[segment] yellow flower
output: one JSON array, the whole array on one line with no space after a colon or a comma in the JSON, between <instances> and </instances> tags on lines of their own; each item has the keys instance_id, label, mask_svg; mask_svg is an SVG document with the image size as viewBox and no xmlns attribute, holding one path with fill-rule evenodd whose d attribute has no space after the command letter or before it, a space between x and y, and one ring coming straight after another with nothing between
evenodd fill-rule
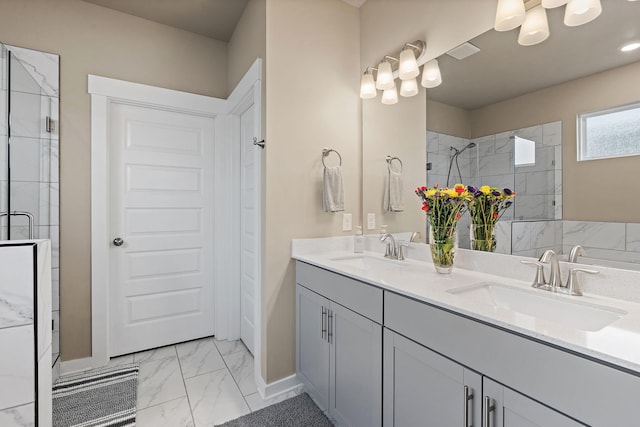
<instances>
[{"instance_id":1,"label":"yellow flower","mask_svg":"<svg viewBox=\"0 0 640 427\"><path fill-rule=\"evenodd\" d=\"M450 189L446 188L448 189L444 189L445 194L446 194L451 197L457 197L458 195L458 194L454 189Z\"/></svg>"},{"instance_id":2,"label":"yellow flower","mask_svg":"<svg viewBox=\"0 0 640 427\"><path fill-rule=\"evenodd\" d=\"M432 188L425 191L425 196L428 197L433 197L435 195L436 191L436 190Z\"/></svg>"},{"instance_id":3,"label":"yellow flower","mask_svg":"<svg viewBox=\"0 0 640 427\"><path fill-rule=\"evenodd\" d=\"M486 195L490 193L491 191L491 187L486 185L482 186L481 185L480 190L481 192Z\"/></svg>"}]
</instances>

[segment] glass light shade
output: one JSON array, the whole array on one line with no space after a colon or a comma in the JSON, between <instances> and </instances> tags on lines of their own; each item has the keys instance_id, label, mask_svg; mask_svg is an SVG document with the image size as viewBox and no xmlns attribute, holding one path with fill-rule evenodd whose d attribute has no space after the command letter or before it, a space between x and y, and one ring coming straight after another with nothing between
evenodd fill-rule
<instances>
[{"instance_id":1,"label":"glass light shade","mask_svg":"<svg viewBox=\"0 0 640 427\"><path fill-rule=\"evenodd\" d=\"M620 49L621 52L630 52L640 48L640 42L632 42L622 46Z\"/></svg>"},{"instance_id":2,"label":"glass light shade","mask_svg":"<svg viewBox=\"0 0 640 427\"><path fill-rule=\"evenodd\" d=\"M569 1L567 0L542 0L542 7L547 8L545 9L555 8L563 5L567 3Z\"/></svg>"},{"instance_id":3,"label":"glass light shade","mask_svg":"<svg viewBox=\"0 0 640 427\"><path fill-rule=\"evenodd\" d=\"M419 75L419 68L416 60L414 51L410 48L406 48L400 53L399 64L399 78L404 81L413 79Z\"/></svg>"},{"instance_id":4,"label":"glass light shade","mask_svg":"<svg viewBox=\"0 0 640 427\"><path fill-rule=\"evenodd\" d=\"M377 91L375 86L375 82L372 73L366 73L362 75L360 93L360 98L365 99L369 99L377 97Z\"/></svg>"},{"instance_id":5,"label":"glass light shade","mask_svg":"<svg viewBox=\"0 0 640 427\"><path fill-rule=\"evenodd\" d=\"M499 0L496 15L494 27L496 31L509 31L521 25L524 21L526 12L523 0Z\"/></svg>"},{"instance_id":6,"label":"glass light shade","mask_svg":"<svg viewBox=\"0 0 640 427\"><path fill-rule=\"evenodd\" d=\"M442 83L442 79L437 59L433 59L424 65L423 73L421 81L421 85L426 88L434 88Z\"/></svg>"},{"instance_id":7,"label":"glass light shade","mask_svg":"<svg viewBox=\"0 0 640 427\"><path fill-rule=\"evenodd\" d=\"M386 105L392 105L398 103L398 94L395 86L395 84L393 88L384 90L382 96L381 102Z\"/></svg>"},{"instance_id":8,"label":"glass light shade","mask_svg":"<svg viewBox=\"0 0 640 427\"><path fill-rule=\"evenodd\" d=\"M577 26L585 24L597 18L602 13L602 8L600 0L570 0L567 4L565 11L564 24L568 26Z\"/></svg>"},{"instance_id":9,"label":"glass light shade","mask_svg":"<svg viewBox=\"0 0 640 427\"><path fill-rule=\"evenodd\" d=\"M415 78L413 79L407 80L403 80L401 84L400 91L400 95L404 97L411 97L417 95L419 92L418 85L416 80Z\"/></svg>"},{"instance_id":10,"label":"glass light shade","mask_svg":"<svg viewBox=\"0 0 640 427\"><path fill-rule=\"evenodd\" d=\"M385 90L390 89L395 87L395 84L391 64L386 61L382 61L378 66L378 71L376 83L376 88L380 90Z\"/></svg>"},{"instance_id":11,"label":"glass light shade","mask_svg":"<svg viewBox=\"0 0 640 427\"><path fill-rule=\"evenodd\" d=\"M518 40L518 44L525 46L531 46L542 42L549 37L549 29L547 17L545 9L541 6L537 6L527 12L526 18L520 29Z\"/></svg>"}]
</instances>

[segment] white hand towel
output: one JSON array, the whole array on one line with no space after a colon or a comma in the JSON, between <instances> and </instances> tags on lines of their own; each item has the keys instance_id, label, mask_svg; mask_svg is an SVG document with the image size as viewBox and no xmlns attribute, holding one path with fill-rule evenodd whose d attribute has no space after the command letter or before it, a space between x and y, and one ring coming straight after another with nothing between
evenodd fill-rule
<instances>
[{"instance_id":1,"label":"white hand towel","mask_svg":"<svg viewBox=\"0 0 640 427\"><path fill-rule=\"evenodd\" d=\"M403 195L403 186L402 173L390 171L386 181L383 204L384 209L389 212L401 212L404 210Z\"/></svg>"},{"instance_id":2,"label":"white hand towel","mask_svg":"<svg viewBox=\"0 0 640 427\"><path fill-rule=\"evenodd\" d=\"M333 167L324 167L323 188L323 208L325 212L335 212L344 211L344 193L342 173L340 165Z\"/></svg>"}]
</instances>

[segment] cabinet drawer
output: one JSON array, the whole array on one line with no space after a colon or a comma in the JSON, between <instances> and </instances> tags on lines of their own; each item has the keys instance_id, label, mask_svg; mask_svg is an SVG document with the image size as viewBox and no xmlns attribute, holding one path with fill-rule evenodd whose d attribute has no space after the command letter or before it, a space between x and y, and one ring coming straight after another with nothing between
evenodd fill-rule
<instances>
[{"instance_id":1,"label":"cabinet drawer","mask_svg":"<svg viewBox=\"0 0 640 427\"><path fill-rule=\"evenodd\" d=\"M345 277L336 273L313 266L297 260L296 265L296 282L301 285L364 316L376 322L381 324L383 319L383 290L356 280Z\"/></svg>"},{"instance_id":2,"label":"cabinet drawer","mask_svg":"<svg viewBox=\"0 0 640 427\"><path fill-rule=\"evenodd\" d=\"M640 393L640 377L556 347L390 292L385 292L384 305L386 327L520 392L591 426L615 426L629 425L630 421L636 419L637 397Z\"/></svg>"}]
</instances>

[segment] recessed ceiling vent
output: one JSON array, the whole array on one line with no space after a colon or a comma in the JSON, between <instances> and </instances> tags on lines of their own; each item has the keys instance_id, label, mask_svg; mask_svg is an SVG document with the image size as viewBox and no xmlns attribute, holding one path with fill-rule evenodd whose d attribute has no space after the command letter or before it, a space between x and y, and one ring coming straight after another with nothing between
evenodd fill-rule
<instances>
[{"instance_id":1,"label":"recessed ceiling vent","mask_svg":"<svg viewBox=\"0 0 640 427\"><path fill-rule=\"evenodd\" d=\"M458 60L461 60L470 56L480 51L480 49L472 44L467 42L466 42L454 48L446 53L448 55Z\"/></svg>"}]
</instances>

